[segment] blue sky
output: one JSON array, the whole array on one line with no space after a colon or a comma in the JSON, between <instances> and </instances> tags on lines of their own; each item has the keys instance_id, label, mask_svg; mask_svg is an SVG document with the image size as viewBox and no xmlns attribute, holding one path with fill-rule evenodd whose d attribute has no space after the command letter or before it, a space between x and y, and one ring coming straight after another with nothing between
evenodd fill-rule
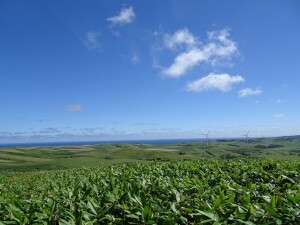
<instances>
[{"instance_id":1,"label":"blue sky","mask_svg":"<svg viewBox=\"0 0 300 225\"><path fill-rule=\"evenodd\" d=\"M300 44L300 2L289 0L224 1L218 0L207 1L187 0L146 1L50 0L40 1L0 0L0 143L22 142L142 139L175 138L202 138L204 133L210 130L210 137L240 137L248 131L250 137L293 135L300 134L300 106L299 102L300 66L299 60Z\"/></svg>"}]
</instances>

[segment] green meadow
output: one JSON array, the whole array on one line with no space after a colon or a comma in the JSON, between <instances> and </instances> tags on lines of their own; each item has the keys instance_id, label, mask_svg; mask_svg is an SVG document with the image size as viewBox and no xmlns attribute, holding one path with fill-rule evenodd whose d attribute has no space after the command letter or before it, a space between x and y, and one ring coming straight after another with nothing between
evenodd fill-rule
<instances>
[{"instance_id":1,"label":"green meadow","mask_svg":"<svg viewBox=\"0 0 300 225\"><path fill-rule=\"evenodd\" d=\"M232 140L210 140L207 145L207 142L191 143L185 143L165 145L127 144L124 143L112 144L86 145L82 146L28 147L0 148L0 171L26 171L49 170L76 168L94 166L111 165L129 162L169 161L178 160L218 159L255 158L298 160L300 159L300 139L297 135L292 137L266 138L249 139L248 144L244 139Z\"/></svg>"}]
</instances>

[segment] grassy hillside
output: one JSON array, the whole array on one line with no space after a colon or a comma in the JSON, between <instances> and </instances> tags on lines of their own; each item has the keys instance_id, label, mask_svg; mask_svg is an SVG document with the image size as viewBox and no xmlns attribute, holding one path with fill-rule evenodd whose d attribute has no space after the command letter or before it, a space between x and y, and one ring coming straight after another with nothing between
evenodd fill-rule
<instances>
[{"instance_id":1,"label":"grassy hillside","mask_svg":"<svg viewBox=\"0 0 300 225\"><path fill-rule=\"evenodd\" d=\"M243 158L247 157L256 158L289 159L300 159L300 139L298 135L292 137L249 139L248 145L244 140L224 140L210 141L207 147L207 143L186 143L167 145L153 145L131 144L106 144L78 146L50 147L27 147L5 148L0 149L0 171L24 171L47 170L83 167L105 165L110 165L128 162L143 162L155 160L158 161L183 160L194 160L206 158L213 159L220 159Z\"/></svg>"}]
</instances>

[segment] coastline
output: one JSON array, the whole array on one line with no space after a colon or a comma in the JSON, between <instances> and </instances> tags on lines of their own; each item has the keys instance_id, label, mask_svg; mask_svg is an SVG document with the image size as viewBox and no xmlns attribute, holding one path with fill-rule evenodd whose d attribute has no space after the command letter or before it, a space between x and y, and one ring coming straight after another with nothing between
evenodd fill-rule
<instances>
[{"instance_id":1,"label":"coastline","mask_svg":"<svg viewBox=\"0 0 300 225\"><path fill-rule=\"evenodd\" d=\"M206 140L202 138L198 138L200 139L164 139L142 140L120 140L98 141L76 141L54 142L45 142L23 143L4 143L0 144L0 148L4 148L25 147L37 147L56 146L77 146L86 145L107 144L121 144L119 143L126 144L148 144L153 145L174 144L184 143L199 142L203 142Z\"/></svg>"}]
</instances>

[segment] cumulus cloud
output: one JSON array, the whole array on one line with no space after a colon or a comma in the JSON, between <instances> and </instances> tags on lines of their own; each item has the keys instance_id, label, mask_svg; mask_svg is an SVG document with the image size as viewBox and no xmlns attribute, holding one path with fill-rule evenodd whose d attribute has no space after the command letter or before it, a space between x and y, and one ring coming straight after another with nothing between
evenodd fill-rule
<instances>
[{"instance_id":1,"label":"cumulus cloud","mask_svg":"<svg viewBox=\"0 0 300 225\"><path fill-rule=\"evenodd\" d=\"M83 42L88 49L91 50L100 49L101 45L99 40L100 34L99 32L87 32L84 37Z\"/></svg>"},{"instance_id":2,"label":"cumulus cloud","mask_svg":"<svg viewBox=\"0 0 300 225\"><path fill-rule=\"evenodd\" d=\"M233 85L236 84L240 83L245 81L246 80L242 77L238 75L232 76L228 74L224 73L225 74L220 74L210 73L210 74L197 80L190 82L186 85L186 90L196 92L200 92L212 90L216 89L221 91L223 92L227 92L231 90Z\"/></svg>"},{"instance_id":3,"label":"cumulus cloud","mask_svg":"<svg viewBox=\"0 0 300 225\"><path fill-rule=\"evenodd\" d=\"M197 49L192 49L183 53L182 53L175 58L173 64L169 67L165 69L164 68L163 74L170 77L179 77L185 74L188 70L192 68L196 65L201 61L205 61L207 59L205 54Z\"/></svg>"},{"instance_id":4,"label":"cumulus cloud","mask_svg":"<svg viewBox=\"0 0 300 225\"><path fill-rule=\"evenodd\" d=\"M173 35L166 34L165 37L165 43L168 48L173 49L180 46L192 47L196 45L197 43L198 42L196 37L186 28L176 31Z\"/></svg>"},{"instance_id":5,"label":"cumulus cloud","mask_svg":"<svg viewBox=\"0 0 300 225\"><path fill-rule=\"evenodd\" d=\"M248 88L243 89L238 92L238 96L241 97L245 97L255 95L260 95L262 92L261 88L257 87L259 88L254 89Z\"/></svg>"},{"instance_id":6,"label":"cumulus cloud","mask_svg":"<svg viewBox=\"0 0 300 225\"><path fill-rule=\"evenodd\" d=\"M107 22L108 21L113 25L120 25L129 24L133 22L136 17L135 13L132 6L127 8L122 8L119 14L115 16L107 18Z\"/></svg>"},{"instance_id":7,"label":"cumulus cloud","mask_svg":"<svg viewBox=\"0 0 300 225\"><path fill-rule=\"evenodd\" d=\"M194 67L201 63L205 63L209 64L213 66L218 64L225 60L230 60L234 54L238 51L236 43L230 39L229 29L225 29L217 31L208 32L208 42L205 44L200 43L194 35L186 28L177 31L172 35L166 35L165 40L165 44L167 48L173 49L180 46L181 51L174 59L172 64L168 67L163 69L163 74L170 77L179 77L183 75L188 71Z\"/></svg>"},{"instance_id":8,"label":"cumulus cloud","mask_svg":"<svg viewBox=\"0 0 300 225\"><path fill-rule=\"evenodd\" d=\"M82 106L79 104L70 104L66 106L66 110L70 112L75 112L82 111Z\"/></svg>"},{"instance_id":9,"label":"cumulus cloud","mask_svg":"<svg viewBox=\"0 0 300 225\"><path fill-rule=\"evenodd\" d=\"M286 119L286 115L281 113L277 114L275 114L274 117L275 119L284 120Z\"/></svg>"}]
</instances>

